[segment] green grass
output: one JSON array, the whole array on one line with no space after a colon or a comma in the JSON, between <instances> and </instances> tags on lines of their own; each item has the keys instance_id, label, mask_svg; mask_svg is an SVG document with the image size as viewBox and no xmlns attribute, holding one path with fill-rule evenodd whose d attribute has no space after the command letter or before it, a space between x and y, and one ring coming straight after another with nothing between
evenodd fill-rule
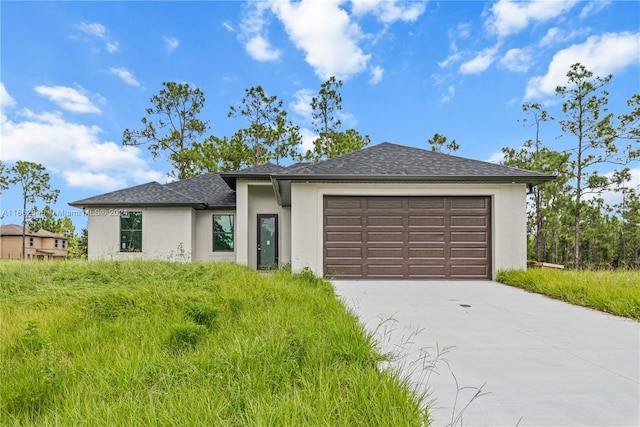
<instances>
[{"instance_id":1,"label":"green grass","mask_svg":"<svg viewBox=\"0 0 640 427\"><path fill-rule=\"evenodd\" d=\"M603 271L530 269L525 271L521 270L499 271L497 281L533 292L542 294L574 304L633 319L640 320L640 271Z\"/></svg>"},{"instance_id":2,"label":"green grass","mask_svg":"<svg viewBox=\"0 0 640 427\"><path fill-rule=\"evenodd\" d=\"M424 396L416 395L398 372L379 370L378 363L385 358L377 351L374 341L335 297L331 285L308 274L293 275L280 270L266 276L232 264L180 264L165 262L13 262L0 262L1 317L0 340L0 424L49 426L76 425L99 426L128 425L179 426L211 425L236 426L406 426L427 424L428 418Z\"/></svg>"}]
</instances>

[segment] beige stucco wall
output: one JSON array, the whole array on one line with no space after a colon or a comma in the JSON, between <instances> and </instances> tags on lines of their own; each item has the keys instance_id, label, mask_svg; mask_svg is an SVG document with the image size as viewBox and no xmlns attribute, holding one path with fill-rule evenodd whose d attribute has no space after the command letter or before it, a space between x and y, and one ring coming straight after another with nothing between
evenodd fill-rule
<instances>
[{"instance_id":1,"label":"beige stucco wall","mask_svg":"<svg viewBox=\"0 0 640 427\"><path fill-rule=\"evenodd\" d=\"M89 260L106 259L122 260L131 259L156 259L182 261L192 261L194 248L192 224L195 216L191 207L148 207L144 208L132 207L123 207L121 208L93 208L88 211L88 256ZM120 211L142 211L142 252L120 252Z\"/></svg>"},{"instance_id":2,"label":"beige stucco wall","mask_svg":"<svg viewBox=\"0 0 640 427\"><path fill-rule=\"evenodd\" d=\"M25 259L45 258L48 259L54 257L59 257L63 258L67 257L67 247L68 243L67 239L58 239L58 248L55 248L55 238L46 238L35 236L27 236L25 238ZM22 255L22 236L0 236L0 258L21 259ZM30 246L30 237L33 237L33 246ZM38 249L44 250L48 253L38 252ZM61 246L64 240L64 248Z\"/></svg>"},{"instance_id":3,"label":"beige stucco wall","mask_svg":"<svg viewBox=\"0 0 640 427\"><path fill-rule=\"evenodd\" d=\"M234 252L213 252L213 216L216 214L230 214L234 215L234 228L237 230L237 217L235 217L235 211L231 210L197 210L195 214L194 241L194 252L193 261L211 261L232 262L236 262L237 240L237 231L234 234Z\"/></svg>"},{"instance_id":4,"label":"beige stucco wall","mask_svg":"<svg viewBox=\"0 0 640 427\"><path fill-rule=\"evenodd\" d=\"M398 196L491 196L492 204L492 277L499 270L511 268L526 269L526 189L524 184L359 184L293 183L291 187L291 263L293 271L299 271L308 266L316 275L323 275L323 199L325 195L346 195L371 196L375 195Z\"/></svg>"},{"instance_id":5,"label":"beige stucco wall","mask_svg":"<svg viewBox=\"0 0 640 427\"><path fill-rule=\"evenodd\" d=\"M257 214L278 214L278 256L280 265L291 262L291 249L290 240L291 224L290 209L278 206L272 185L270 181L238 181L236 185L237 224L236 233L237 263L257 268Z\"/></svg>"}]
</instances>

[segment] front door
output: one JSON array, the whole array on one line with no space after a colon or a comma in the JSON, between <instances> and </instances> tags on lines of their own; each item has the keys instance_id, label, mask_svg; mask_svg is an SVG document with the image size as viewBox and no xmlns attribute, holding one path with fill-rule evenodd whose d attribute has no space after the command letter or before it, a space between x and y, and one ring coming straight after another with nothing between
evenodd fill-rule
<instances>
[{"instance_id":1,"label":"front door","mask_svg":"<svg viewBox=\"0 0 640 427\"><path fill-rule=\"evenodd\" d=\"M278 232L277 215L273 214L258 214L257 217L258 221L257 238L257 268L260 270L276 268L278 264L278 239L277 241Z\"/></svg>"}]
</instances>

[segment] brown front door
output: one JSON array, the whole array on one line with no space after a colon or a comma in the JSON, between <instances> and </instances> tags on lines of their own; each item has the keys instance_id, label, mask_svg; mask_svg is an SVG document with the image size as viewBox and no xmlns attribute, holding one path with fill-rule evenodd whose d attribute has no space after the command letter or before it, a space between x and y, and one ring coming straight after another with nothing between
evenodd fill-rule
<instances>
[{"instance_id":1,"label":"brown front door","mask_svg":"<svg viewBox=\"0 0 640 427\"><path fill-rule=\"evenodd\" d=\"M404 197L324 196L324 275L331 278L376 279L491 279L491 260L490 197Z\"/></svg>"}]
</instances>

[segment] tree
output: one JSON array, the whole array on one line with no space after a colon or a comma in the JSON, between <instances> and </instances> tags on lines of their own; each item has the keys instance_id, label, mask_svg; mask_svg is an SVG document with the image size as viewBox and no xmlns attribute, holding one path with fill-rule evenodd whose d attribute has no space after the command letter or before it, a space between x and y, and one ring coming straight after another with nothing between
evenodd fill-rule
<instances>
[{"instance_id":1,"label":"tree","mask_svg":"<svg viewBox=\"0 0 640 427\"><path fill-rule=\"evenodd\" d=\"M0 193L1 195L4 190L8 189L9 179L6 168L3 162L1 160L0 162Z\"/></svg>"},{"instance_id":2,"label":"tree","mask_svg":"<svg viewBox=\"0 0 640 427\"><path fill-rule=\"evenodd\" d=\"M25 259L25 244L27 213L27 203L35 203L38 198L46 202L55 203L59 194L59 190L50 188L50 175L44 171L46 170L41 164L25 161L17 161L15 165L9 169L9 175L8 184L19 185L22 195L23 200L22 243L22 258Z\"/></svg>"},{"instance_id":3,"label":"tree","mask_svg":"<svg viewBox=\"0 0 640 427\"><path fill-rule=\"evenodd\" d=\"M461 147L457 144L456 140L452 140L451 142L447 143L447 137L434 132L433 138L427 140L427 143L431 146L431 150L435 152L442 152L443 147L447 149L447 154L457 151Z\"/></svg>"},{"instance_id":4,"label":"tree","mask_svg":"<svg viewBox=\"0 0 640 427\"><path fill-rule=\"evenodd\" d=\"M343 124L339 117L339 113L342 109L342 98L338 90L342 87L342 81L332 76L322 84L317 96L313 97L310 105L312 109L312 122L313 130L319 135L314 141L314 148L306 153L305 158L317 161L327 158L331 158L363 148L370 143L370 136L362 135L354 129L349 129L343 132L339 130Z\"/></svg>"},{"instance_id":5,"label":"tree","mask_svg":"<svg viewBox=\"0 0 640 427\"><path fill-rule=\"evenodd\" d=\"M122 143L126 146L134 146L147 145L154 159L158 158L163 152L168 152L167 159L175 169L168 175L182 179L197 175L200 171L197 166L199 161L199 153L192 145L200 140L208 129L208 121L201 121L198 116L204 106L205 98L203 92L197 88L193 88L188 84L183 84L172 82L164 82L159 94L152 96L150 100L152 106L146 110L147 116L140 119L144 127L140 130L124 129Z\"/></svg>"},{"instance_id":6,"label":"tree","mask_svg":"<svg viewBox=\"0 0 640 427\"><path fill-rule=\"evenodd\" d=\"M613 122L614 118L613 114L608 112L608 92L603 88L611 82L612 74L605 77L593 77L593 73L579 62L571 66L567 74L569 85L556 87L556 94L564 100L562 107L565 118L559 122L562 131L573 136L576 144L570 151L572 155L570 162L570 175L574 182L574 226L573 264L576 268L580 267L580 251L581 215L584 204L582 199L586 194L593 193L599 194L607 188L609 184L607 177L600 175L594 167L603 163L627 164L632 157L637 155L637 150L628 149L620 155L616 144L617 140L627 136L637 136L637 125L638 109L619 117L619 124L616 128ZM629 105L637 105L638 96L634 95Z\"/></svg>"},{"instance_id":7,"label":"tree","mask_svg":"<svg viewBox=\"0 0 640 427\"><path fill-rule=\"evenodd\" d=\"M234 118L242 118L248 122L248 126L235 132L231 138L212 138L209 142L213 148L212 150L218 153L223 169L227 164L236 167L261 165L274 159L277 165L285 158L298 159L298 149L301 139L299 128L289 121L287 112L283 109L283 102L275 96L267 96L261 86L256 86L245 90L245 95L239 106L231 106L227 117Z\"/></svg>"}]
</instances>

